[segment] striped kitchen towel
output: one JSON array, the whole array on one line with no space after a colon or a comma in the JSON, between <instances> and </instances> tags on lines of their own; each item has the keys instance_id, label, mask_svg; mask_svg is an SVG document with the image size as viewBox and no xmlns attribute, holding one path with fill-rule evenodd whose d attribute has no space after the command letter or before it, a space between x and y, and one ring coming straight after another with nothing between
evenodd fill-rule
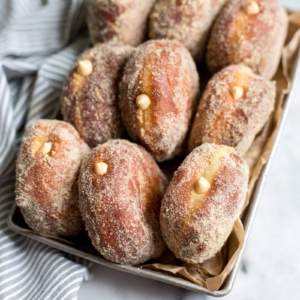
<instances>
[{"instance_id":1,"label":"striped kitchen towel","mask_svg":"<svg viewBox=\"0 0 300 300\"><path fill-rule=\"evenodd\" d=\"M7 226L6 221L14 199L14 189L15 181L14 174L17 151L25 129L32 121L42 118L55 118L59 109L59 96L64 79L77 55L88 46L89 42L86 31L82 32L85 21L85 9L84 0L0 0L0 300L12 300L77 299L77 294L83 279L88 279L89 273L87 267L88 263L80 264L78 260L70 260L61 252L12 232Z\"/></svg>"}]
</instances>

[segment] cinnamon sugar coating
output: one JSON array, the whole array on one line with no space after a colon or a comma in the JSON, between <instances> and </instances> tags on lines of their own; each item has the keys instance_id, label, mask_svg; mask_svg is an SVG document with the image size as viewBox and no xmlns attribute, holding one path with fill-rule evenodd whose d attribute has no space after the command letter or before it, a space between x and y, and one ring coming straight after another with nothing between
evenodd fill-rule
<instances>
[{"instance_id":1,"label":"cinnamon sugar coating","mask_svg":"<svg viewBox=\"0 0 300 300\"><path fill-rule=\"evenodd\" d=\"M177 258L189 263L201 263L215 255L221 248L226 241L232 230L235 220L239 217L246 197L248 182L248 175L249 171L246 163L236 152L233 148L227 146L211 144L203 144L188 155L176 172L173 177L162 202L160 217L161 228L163 237L167 245ZM195 183L200 177L204 177L211 184L210 189L199 195L195 190Z\"/></svg>"},{"instance_id":2,"label":"cinnamon sugar coating","mask_svg":"<svg viewBox=\"0 0 300 300\"><path fill-rule=\"evenodd\" d=\"M112 138L118 138L122 135L124 128L117 102L117 98L119 90L119 82L124 65L134 48L131 46L119 43L112 42L99 44L92 48L87 50L79 56L71 69L63 87L61 98L62 106L61 108L64 120L71 123L77 130L82 138L89 146L94 147ZM90 63L87 76L83 74L88 68L83 68L89 61Z\"/></svg>"},{"instance_id":3,"label":"cinnamon sugar coating","mask_svg":"<svg viewBox=\"0 0 300 300\"><path fill-rule=\"evenodd\" d=\"M23 139L16 165L16 203L20 208L25 220L29 227L40 234L58 236L69 236L79 234L84 228L84 224L78 206L78 190L77 179L82 158L90 151L89 147L83 142L74 128L69 124L62 121L52 120L39 120L30 125Z\"/></svg>"},{"instance_id":4,"label":"cinnamon sugar coating","mask_svg":"<svg viewBox=\"0 0 300 300\"><path fill-rule=\"evenodd\" d=\"M207 85L200 101L189 138L189 151L204 143L211 143L222 144L234 147L242 156L249 149L256 135L262 128L265 124L274 108L275 103L276 91L275 83L253 73L251 69L242 65L232 65L225 68L213 76ZM241 94L237 94L236 90L241 90ZM240 96L235 99L235 95Z\"/></svg>"},{"instance_id":5,"label":"cinnamon sugar coating","mask_svg":"<svg viewBox=\"0 0 300 300\"><path fill-rule=\"evenodd\" d=\"M84 161L81 168L79 179L79 186L80 208L90 237L95 248L107 259L114 262L133 265L138 264L159 256L163 252L165 245L162 239L159 224L159 213L161 201L166 188L166 179L153 159L142 147L125 140L111 140L94 148L91 153ZM93 166L100 162L106 163L107 167L105 174L97 175Z\"/></svg>"},{"instance_id":6,"label":"cinnamon sugar coating","mask_svg":"<svg viewBox=\"0 0 300 300\"><path fill-rule=\"evenodd\" d=\"M143 42L146 39L148 15L155 1L156 0L89 0L87 11L87 22L90 36L93 44L100 42L114 41L123 42L131 45L136 46Z\"/></svg>"},{"instance_id":7,"label":"cinnamon sugar coating","mask_svg":"<svg viewBox=\"0 0 300 300\"><path fill-rule=\"evenodd\" d=\"M139 46L132 54L125 66L120 86L119 106L124 124L132 139L143 145L153 156L158 161L162 161L170 159L174 157L180 152L188 130L195 107L199 92L199 77L193 60L188 50L177 41L165 40L151 40ZM150 98L150 105L144 110L140 108L136 103L137 97L144 94Z\"/></svg>"},{"instance_id":8,"label":"cinnamon sugar coating","mask_svg":"<svg viewBox=\"0 0 300 300\"><path fill-rule=\"evenodd\" d=\"M227 0L179 0L158 0L155 4L150 16L149 27L149 36L153 39L159 39L163 38L170 39L174 39L179 41L189 50L196 61L203 61L207 42L212 24L215 18Z\"/></svg>"},{"instance_id":9,"label":"cinnamon sugar coating","mask_svg":"<svg viewBox=\"0 0 300 300\"><path fill-rule=\"evenodd\" d=\"M218 17L213 27L207 49L207 64L211 72L214 73L231 64L237 64L242 63L252 68L255 73L259 74L268 79L272 78L277 69L287 32L288 20L287 14L283 7L275 0L256 0L257 10L253 12L247 8L251 2L250 0L231 0L225 6Z\"/></svg>"}]
</instances>

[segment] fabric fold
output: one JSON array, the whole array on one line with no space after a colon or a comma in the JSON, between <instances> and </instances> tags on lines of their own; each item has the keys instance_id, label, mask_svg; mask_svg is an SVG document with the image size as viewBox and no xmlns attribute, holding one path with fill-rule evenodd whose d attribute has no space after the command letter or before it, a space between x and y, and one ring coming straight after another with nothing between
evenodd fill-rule
<instances>
[{"instance_id":1,"label":"fabric fold","mask_svg":"<svg viewBox=\"0 0 300 300\"><path fill-rule=\"evenodd\" d=\"M11 299L76 299L82 281L89 279L88 261L68 256L60 251L22 236L11 231L8 227L6 221L10 210L15 198L15 161L20 143L25 130L30 123L41 118L55 118L60 108L59 97L64 79L78 54L88 47L89 41L87 32L83 31L85 24L85 11L84 0L48 1L39 0L8 0L0 2L0 299L6 300Z\"/></svg>"}]
</instances>

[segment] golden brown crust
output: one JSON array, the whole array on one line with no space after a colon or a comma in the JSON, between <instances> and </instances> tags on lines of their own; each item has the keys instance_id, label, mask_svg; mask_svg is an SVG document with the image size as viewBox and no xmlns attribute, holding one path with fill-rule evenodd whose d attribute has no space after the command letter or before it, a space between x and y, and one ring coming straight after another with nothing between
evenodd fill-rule
<instances>
[{"instance_id":1,"label":"golden brown crust","mask_svg":"<svg viewBox=\"0 0 300 300\"><path fill-rule=\"evenodd\" d=\"M242 63L252 68L255 73L259 74L268 79L271 79L276 71L280 58L282 48L286 37L288 21L287 12L274 0L255 0L259 7L259 12L256 14L247 14L244 7L252 1L248 0L231 0L222 10L213 27L207 50L207 64L211 72L214 73L231 64L237 64Z\"/></svg>"},{"instance_id":2,"label":"golden brown crust","mask_svg":"<svg viewBox=\"0 0 300 300\"><path fill-rule=\"evenodd\" d=\"M155 4L150 16L149 27L149 36L153 39L160 39L164 38L169 39L174 39L179 41L189 50L196 61L203 61L210 29L216 16L227 0L212 0L208 1L204 0L158 0Z\"/></svg>"},{"instance_id":3,"label":"golden brown crust","mask_svg":"<svg viewBox=\"0 0 300 300\"><path fill-rule=\"evenodd\" d=\"M248 167L243 159L235 152L234 148L221 145L209 144L203 144L188 155L176 172L173 177L162 202L160 218L161 228L163 237L169 248L173 251L177 258L189 263L201 263L215 255L221 248L227 239L233 227L234 222L238 218L243 206L247 192L248 176ZM211 186L209 190L202 194L198 194L195 190L195 182L202 176L206 178Z\"/></svg>"},{"instance_id":4,"label":"golden brown crust","mask_svg":"<svg viewBox=\"0 0 300 300\"><path fill-rule=\"evenodd\" d=\"M131 45L136 46L143 42L146 37L148 15L152 7L155 0L142 0L144 1L136 0L89 0L87 12L87 22L91 39L94 45L99 42L115 41L127 43Z\"/></svg>"},{"instance_id":5,"label":"golden brown crust","mask_svg":"<svg viewBox=\"0 0 300 300\"><path fill-rule=\"evenodd\" d=\"M275 82L271 82L252 72L249 68L242 65L231 65L214 75L207 85L200 102L192 127L189 139L189 151L204 143L211 143L222 144L234 147L242 155L246 152L251 145L256 135L262 128L265 124L274 108L276 92ZM243 95L238 99L234 99L231 93L231 87L238 87L243 89Z\"/></svg>"},{"instance_id":6,"label":"golden brown crust","mask_svg":"<svg viewBox=\"0 0 300 300\"><path fill-rule=\"evenodd\" d=\"M79 178L79 186L80 208L90 237L94 246L106 259L123 264L138 264L150 259L157 257L161 254L165 246L161 236L159 222L159 211L161 202L166 186L166 179L151 156L142 147L125 140L110 140L92 150L91 154L86 158L82 165ZM104 175L97 175L95 171L95 164L101 162L108 166Z\"/></svg>"},{"instance_id":7,"label":"golden brown crust","mask_svg":"<svg viewBox=\"0 0 300 300\"><path fill-rule=\"evenodd\" d=\"M109 43L99 44L92 48L87 50L79 56L71 69L63 87L61 98L62 106L62 112L64 120L71 123L77 130L82 138L89 146L94 147L112 138L118 138L122 135L124 128L117 102L117 97L119 89L119 82L124 65L134 48L124 44L111 42ZM79 64L84 61L91 62L92 68L91 73L85 76L80 73L80 68Z\"/></svg>"},{"instance_id":8,"label":"golden brown crust","mask_svg":"<svg viewBox=\"0 0 300 300\"><path fill-rule=\"evenodd\" d=\"M33 230L39 233L47 235L62 236L75 235L84 229L84 224L78 206L78 200L77 181L79 169L83 156L90 152L89 148L81 139L73 126L62 121L52 120L40 120L30 125L23 139L16 165L16 203L20 208L26 222ZM48 149L49 153L43 154L42 150L45 143L51 143Z\"/></svg>"},{"instance_id":9,"label":"golden brown crust","mask_svg":"<svg viewBox=\"0 0 300 300\"><path fill-rule=\"evenodd\" d=\"M154 157L157 161L161 161L173 158L179 153L187 133L198 96L199 90L199 77L193 60L188 50L176 41L166 40L151 40L138 47L134 52L126 64L120 86L119 106L124 124L132 139L143 145ZM145 94L150 98L151 102L150 106L145 110L140 109L136 103L136 99L140 94Z\"/></svg>"}]
</instances>

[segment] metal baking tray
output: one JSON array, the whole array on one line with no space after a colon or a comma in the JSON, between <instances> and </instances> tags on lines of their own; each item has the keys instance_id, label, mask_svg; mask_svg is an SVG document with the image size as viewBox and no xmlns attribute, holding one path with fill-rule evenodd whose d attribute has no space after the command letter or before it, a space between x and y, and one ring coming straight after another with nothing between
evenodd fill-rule
<instances>
[{"instance_id":1,"label":"metal baking tray","mask_svg":"<svg viewBox=\"0 0 300 300\"><path fill-rule=\"evenodd\" d=\"M115 269L156 280L160 281L193 291L202 293L217 297L221 297L227 295L231 290L233 286L242 256L245 245L249 235L250 230L260 199L261 195L268 173L275 152L282 132L284 123L286 119L291 102L296 98L295 91L296 84L300 82L300 52L299 52L294 65L294 69L292 73L293 82L291 90L284 103L284 111L281 118L278 131L273 148L268 160L261 173L252 194L251 200L242 220L245 231L245 240L243 248L237 258L233 269L219 291L212 291L193 283L185 279L177 278L161 273L154 271L145 269L135 266L122 265L110 262L103 258L93 247L86 233L79 236L65 239L41 236L29 229L25 223L18 207L14 204L8 219L8 224L11 230L60 250L73 254L99 264Z\"/></svg>"}]
</instances>

